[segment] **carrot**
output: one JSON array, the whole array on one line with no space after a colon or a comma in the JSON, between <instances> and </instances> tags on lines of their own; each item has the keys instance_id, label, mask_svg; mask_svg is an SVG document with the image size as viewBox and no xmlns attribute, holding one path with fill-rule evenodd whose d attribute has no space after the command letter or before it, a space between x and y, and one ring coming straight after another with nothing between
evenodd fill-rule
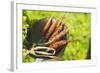
<instances>
[{"instance_id":1,"label":"carrot","mask_svg":"<svg viewBox=\"0 0 100 73\"><path fill-rule=\"evenodd\" d=\"M45 35L46 32L50 26L50 25L52 21L52 17L50 17L45 25L43 29L43 33L41 34Z\"/></svg>"},{"instance_id":2,"label":"carrot","mask_svg":"<svg viewBox=\"0 0 100 73\"><path fill-rule=\"evenodd\" d=\"M57 35L58 32L59 34L59 30L60 32L63 27L62 22L64 18L65 15L64 14L58 22L57 20L57 23L54 33L51 35L50 40L56 35Z\"/></svg>"},{"instance_id":3,"label":"carrot","mask_svg":"<svg viewBox=\"0 0 100 73\"><path fill-rule=\"evenodd\" d=\"M63 30L64 25L62 23L54 32L51 36L49 40L50 40L58 34L59 34L60 31Z\"/></svg>"},{"instance_id":4,"label":"carrot","mask_svg":"<svg viewBox=\"0 0 100 73\"><path fill-rule=\"evenodd\" d=\"M69 42L65 40L61 40L53 43L49 46L50 48L59 49L59 47L61 47Z\"/></svg>"},{"instance_id":5,"label":"carrot","mask_svg":"<svg viewBox=\"0 0 100 73\"><path fill-rule=\"evenodd\" d=\"M62 22L64 18L65 15L63 15L59 21L56 28L58 28Z\"/></svg>"},{"instance_id":6,"label":"carrot","mask_svg":"<svg viewBox=\"0 0 100 73\"><path fill-rule=\"evenodd\" d=\"M58 41L60 38L67 34L68 31L69 30L65 31L67 30L64 30L62 31L57 35L50 40L52 42Z\"/></svg>"},{"instance_id":7,"label":"carrot","mask_svg":"<svg viewBox=\"0 0 100 73\"><path fill-rule=\"evenodd\" d=\"M49 28L46 35L47 40L54 31L56 26L57 21L53 22L53 23L50 28Z\"/></svg>"}]
</instances>

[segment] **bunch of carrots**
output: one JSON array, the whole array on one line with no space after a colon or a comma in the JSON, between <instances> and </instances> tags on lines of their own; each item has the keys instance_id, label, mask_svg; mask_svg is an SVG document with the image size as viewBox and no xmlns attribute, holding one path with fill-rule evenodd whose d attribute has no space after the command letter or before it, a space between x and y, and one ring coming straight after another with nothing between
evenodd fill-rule
<instances>
[{"instance_id":1,"label":"bunch of carrots","mask_svg":"<svg viewBox=\"0 0 100 73\"><path fill-rule=\"evenodd\" d=\"M59 20L55 20L51 17L47 20L46 25L45 23L41 34L43 35L43 36L47 41L48 42L34 44L33 42L33 47L29 50L27 51L26 55L30 54L34 54L32 55L39 57L44 57L55 58L60 59L54 55L59 51L59 49L60 51L62 47L66 45L67 45L68 41L69 42L66 36L68 35L69 31L67 27L68 26L64 26L66 25L62 22L64 18L64 16L62 16L62 18L58 21Z\"/></svg>"},{"instance_id":2,"label":"bunch of carrots","mask_svg":"<svg viewBox=\"0 0 100 73\"><path fill-rule=\"evenodd\" d=\"M59 48L67 44L69 41L63 38L69 33L69 32L68 28L67 28L63 22L62 22L64 18L64 15L58 22L57 20L55 21L54 22L52 17L49 18L43 29L42 35L46 38L44 39L47 39L50 45L47 47L54 48L55 50L59 50Z\"/></svg>"}]
</instances>

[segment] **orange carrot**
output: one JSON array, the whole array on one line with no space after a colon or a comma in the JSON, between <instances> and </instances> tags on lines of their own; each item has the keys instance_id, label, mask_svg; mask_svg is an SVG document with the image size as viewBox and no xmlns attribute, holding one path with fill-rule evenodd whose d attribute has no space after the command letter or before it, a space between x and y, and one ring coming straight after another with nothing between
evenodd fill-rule
<instances>
[{"instance_id":1,"label":"orange carrot","mask_svg":"<svg viewBox=\"0 0 100 73\"><path fill-rule=\"evenodd\" d=\"M56 28L58 28L62 22L64 18L65 15L63 15L59 21Z\"/></svg>"},{"instance_id":2,"label":"orange carrot","mask_svg":"<svg viewBox=\"0 0 100 73\"><path fill-rule=\"evenodd\" d=\"M53 22L53 23L50 27L47 32L46 36L47 40L54 31L56 26L57 21Z\"/></svg>"},{"instance_id":3,"label":"orange carrot","mask_svg":"<svg viewBox=\"0 0 100 73\"><path fill-rule=\"evenodd\" d=\"M60 32L63 27L62 22L64 18L65 15L64 14L58 22L57 20L57 23L54 33L51 35L50 40L59 33L59 30Z\"/></svg>"},{"instance_id":4,"label":"orange carrot","mask_svg":"<svg viewBox=\"0 0 100 73\"><path fill-rule=\"evenodd\" d=\"M59 32L63 29L64 25L62 23L54 32L51 36L49 40L50 40L58 34L59 34Z\"/></svg>"},{"instance_id":5,"label":"orange carrot","mask_svg":"<svg viewBox=\"0 0 100 73\"><path fill-rule=\"evenodd\" d=\"M69 42L65 40L60 40L62 41L58 41L53 43L49 46L50 48L59 49L59 47L61 47Z\"/></svg>"},{"instance_id":6,"label":"orange carrot","mask_svg":"<svg viewBox=\"0 0 100 73\"><path fill-rule=\"evenodd\" d=\"M50 26L50 25L52 21L52 17L50 17L45 25L43 29L43 33L41 34L45 35L46 32Z\"/></svg>"},{"instance_id":7,"label":"orange carrot","mask_svg":"<svg viewBox=\"0 0 100 73\"><path fill-rule=\"evenodd\" d=\"M57 35L50 40L52 42L58 41L60 38L67 34L68 31L69 30L65 31L67 30L64 30L62 31Z\"/></svg>"}]
</instances>

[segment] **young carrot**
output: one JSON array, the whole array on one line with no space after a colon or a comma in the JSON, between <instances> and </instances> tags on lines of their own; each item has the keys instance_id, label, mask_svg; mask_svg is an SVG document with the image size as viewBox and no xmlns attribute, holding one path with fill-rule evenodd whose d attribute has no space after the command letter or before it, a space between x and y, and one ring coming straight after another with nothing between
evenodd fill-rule
<instances>
[{"instance_id":1,"label":"young carrot","mask_svg":"<svg viewBox=\"0 0 100 73\"><path fill-rule=\"evenodd\" d=\"M62 31L50 40L52 42L58 41L60 38L67 34L68 31L69 30L65 31L67 30L64 30Z\"/></svg>"},{"instance_id":2,"label":"young carrot","mask_svg":"<svg viewBox=\"0 0 100 73\"><path fill-rule=\"evenodd\" d=\"M58 32L59 34L59 30L60 32L63 27L62 22L64 18L65 15L64 14L58 22L57 20L57 23L54 33L51 35L50 40L55 36L57 35Z\"/></svg>"},{"instance_id":3,"label":"young carrot","mask_svg":"<svg viewBox=\"0 0 100 73\"><path fill-rule=\"evenodd\" d=\"M62 22L65 16L65 14L64 14L59 21L56 28L58 28Z\"/></svg>"},{"instance_id":4,"label":"young carrot","mask_svg":"<svg viewBox=\"0 0 100 73\"><path fill-rule=\"evenodd\" d=\"M49 40L50 40L58 34L59 34L59 31L60 33L62 29L63 31L64 25L65 24L61 24L54 32L51 36Z\"/></svg>"},{"instance_id":5,"label":"young carrot","mask_svg":"<svg viewBox=\"0 0 100 73\"><path fill-rule=\"evenodd\" d=\"M60 40L62 41L58 41L53 43L49 46L50 48L59 49L59 47L63 47L62 46L67 44L69 42L65 40Z\"/></svg>"},{"instance_id":6,"label":"young carrot","mask_svg":"<svg viewBox=\"0 0 100 73\"><path fill-rule=\"evenodd\" d=\"M53 23L50 27L47 32L46 36L47 40L54 31L56 26L57 21L53 22Z\"/></svg>"},{"instance_id":7,"label":"young carrot","mask_svg":"<svg viewBox=\"0 0 100 73\"><path fill-rule=\"evenodd\" d=\"M50 17L45 25L43 29L43 33L41 34L45 35L46 32L50 26L50 25L52 21L52 17Z\"/></svg>"}]
</instances>

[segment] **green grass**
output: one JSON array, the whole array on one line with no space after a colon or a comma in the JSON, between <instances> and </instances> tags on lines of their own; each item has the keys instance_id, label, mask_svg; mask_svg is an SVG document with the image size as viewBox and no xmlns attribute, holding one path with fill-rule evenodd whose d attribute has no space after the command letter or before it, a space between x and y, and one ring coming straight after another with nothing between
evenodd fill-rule
<instances>
[{"instance_id":1,"label":"green grass","mask_svg":"<svg viewBox=\"0 0 100 73\"><path fill-rule=\"evenodd\" d=\"M67 25L65 26L68 26L69 30L69 39L74 39L78 38L81 40L77 41L74 41L68 44L65 49L64 54L62 57L63 58L66 60L79 60L90 59L91 57L89 51L91 44L90 45L91 41L90 43L91 37L91 15L90 13L86 13L72 12L57 12L41 11L35 11L27 10L23 10L23 20L22 18L23 24L23 31L22 35L24 36L22 36L23 40L22 38L23 42L23 48L27 48L27 44L28 44L26 37L27 37L27 32L29 28L30 27L34 25L35 23L35 22L39 21L39 20L44 18L48 18L52 16L54 16L52 17L59 20L60 17L65 14L65 17L63 22ZM23 56L23 62L35 62L35 58L33 57L29 57L29 56L27 57ZM88 59L87 57L88 55ZM24 52L23 53L24 55Z\"/></svg>"}]
</instances>

